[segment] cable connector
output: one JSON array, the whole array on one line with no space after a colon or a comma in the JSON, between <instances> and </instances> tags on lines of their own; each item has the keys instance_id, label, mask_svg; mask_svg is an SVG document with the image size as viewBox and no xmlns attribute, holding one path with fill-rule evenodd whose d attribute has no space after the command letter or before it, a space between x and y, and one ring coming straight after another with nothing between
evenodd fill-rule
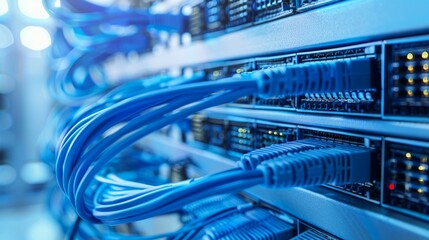
<instances>
[{"instance_id":1,"label":"cable connector","mask_svg":"<svg viewBox=\"0 0 429 240\"><path fill-rule=\"evenodd\" d=\"M258 81L258 91L256 94L260 97L264 98L278 96L287 96L302 95L306 93L333 92L356 90L367 89L371 88L371 83L372 69L374 65L372 59L363 58L361 59L345 59L332 61L316 62L311 62L260 70L252 72L239 74L237 77L248 79L253 79Z\"/></svg>"},{"instance_id":2,"label":"cable connector","mask_svg":"<svg viewBox=\"0 0 429 240\"><path fill-rule=\"evenodd\" d=\"M325 148L310 150L282 156L263 162L256 168L264 173L264 185L273 188L282 188L308 186L313 185L332 184L339 185L358 182L366 182L370 180L370 149L352 146L346 146L340 145L329 148Z\"/></svg>"},{"instance_id":3,"label":"cable connector","mask_svg":"<svg viewBox=\"0 0 429 240\"><path fill-rule=\"evenodd\" d=\"M330 147L334 147L333 143L319 141L311 139L306 139L304 140L299 140L291 142L284 144L275 144L270 146L255 150L249 153L245 154L241 157L240 161L237 162L238 166L245 170L255 170L258 165L264 161L280 157L289 154L299 153L299 152L317 149Z\"/></svg>"}]
</instances>

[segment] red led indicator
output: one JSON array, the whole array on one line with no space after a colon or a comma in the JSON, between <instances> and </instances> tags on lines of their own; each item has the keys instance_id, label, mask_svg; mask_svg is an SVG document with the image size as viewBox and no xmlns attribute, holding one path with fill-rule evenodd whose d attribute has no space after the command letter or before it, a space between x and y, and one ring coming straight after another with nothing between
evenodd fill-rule
<instances>
[{"instance_id":1,"label":"red led indicator","mask_svg":"<svg viewBox=\"0 0 429 240\"><path fill-rule=\"evenodd\" d=\"M394 183L390 183L388 186L389 190L393 191L395 188L395 184Z\"/></svg>"}]
</instances>

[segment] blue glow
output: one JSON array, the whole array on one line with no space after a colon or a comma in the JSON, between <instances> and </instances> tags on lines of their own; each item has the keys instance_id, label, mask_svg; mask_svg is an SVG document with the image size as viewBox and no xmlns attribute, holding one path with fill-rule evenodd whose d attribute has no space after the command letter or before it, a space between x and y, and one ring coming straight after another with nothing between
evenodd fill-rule
<instances>
[{"instance_id":1,"label":"blue glow","mask_svg":"<svg viewBox=\"0 0 429 240\"><path fill-rule=\"evenodd\" d=\"M13 35L11 31L7 26L0 24L0 49L9 47L10 46L14 43L14 40Z\"/></svg>"},{"instance_id":2,"label":"blue glow","mask_svg":"<svg viewBox=\"0 0 429 240\"><path fill-rule=\"evenodd\" d=\"M9 8L7 0L0 0L0 16L2 16L8 13L9 12Z\"/></svg>"},{"instance_id":3,"label":"blue glow","mask_svg":"<svg viewBox=\"0 0 429 240\"><path fill-rule=\"evenodd\" d=\"M52 42L51 37L49 33L45 28L36 26L28 26L21 30L20 34L20 38L22 45L32 50L39 51L43 50L47 48L51 45Z\"/></svg>"},{"instance_id":4,"label":"blue glow","mask_svg":"<svg viewBox=\"0 0 429 240\"><path fill-rule=\"evenodd\" d=\"M22 14L28 17L36 19L48 19L49 15L44 8L42 1L43 0L18 0L18 7Z\"/></svg>"}]
</instances>

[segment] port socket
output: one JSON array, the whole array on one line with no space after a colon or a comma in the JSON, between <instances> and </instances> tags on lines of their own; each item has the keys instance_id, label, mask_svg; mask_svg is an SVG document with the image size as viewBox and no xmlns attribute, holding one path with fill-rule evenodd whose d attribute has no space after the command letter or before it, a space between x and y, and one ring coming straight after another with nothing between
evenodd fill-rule
<instances>
[{"instance_id":1,"label":"port socket","mask_svg":"<svg viewBox=\"0 0 429 240\"><path fill-rule=\"evenodd\" d=\"M367 81L364 88L351 91L347 90L338 92L321 92L307 93L302 96L297 96L297 110L304 112L317 112L341 114L347 114L363 116L377 116L381 115L381 48L379 44L368 44L356 46L329 50L302 53L298 54L298 63L333 61L349 59L353 62L358 59L367 59L370 61L369 78L361 79Z\"/></svg>"},{"instance_id":2,"label":"port socket","mask_svg":"<svg viewBox=\"0 0 429 240\"><path fill-rule=\"evenodd\" d=\"M366 182L342 185L339 186L335 185L327 185L328 187L368 200L379 203L381 194L381 174L382 164L381 166L382 158L382 143L381 138L367 136L349 133L314 128L298 127L298 139L317 139L343 145L350 145L369 148L372 148L371 159L371 164L370 181Z\"/></svg>"},{"instance_id":3,"label":"port socket","mask_svg":"<svg viewBox=\"0 0 429 240\"><path fill-rule=\"evenodd\" d=\"M258 122L256 126L256 149L266 147L275 144L279 144L288 142L296 140L296 127L291 125L277 124L266 122Z\"/></svg>"},{"instance_id":4,"label":"port socket","mask_svg":"<svg viewBox=\"0 0 429 240\"><path fill-rule=\"evenodd\" d=\"M429 144L422 142L411 141L395 139L386 139L386 146L385 178L384 195L384 204L388 205L397 210L411 214L415 216L429 220L429 164L428 160L429 154Z\"/></svg>"},{"instance_id":5,"label":"port socket","mask_svg":"<svg viewBox=\"0 0 429 240\"><path fill-rule=\"evenodd\" d=\"M257 97L255 100L255 108L268 108L272 107L276 108L279 107L283 109L294 110L296 103L296 98L293 96L274 96L276 97L264 98ZM291 55L286 55L270 57L262 58L257 58L255 62L255 69L260 70L267 69L284 66L296 64L296 54Z\"/></svg>"},{"instance_id":6,"label":"port socket","mask_svg":"<svg viewBox=\"0 0 429 240\"><path fill-rule=\"evenodd\" d=\"M409 41L405 40L398 42L394 41L390 44L386 44L386 87L385 115L388 116L400 117L402 119L410 119L417 117L421 120L429 117L429 40L419 41L414 41L411 38Z\"/></svg>"}]
</instances>

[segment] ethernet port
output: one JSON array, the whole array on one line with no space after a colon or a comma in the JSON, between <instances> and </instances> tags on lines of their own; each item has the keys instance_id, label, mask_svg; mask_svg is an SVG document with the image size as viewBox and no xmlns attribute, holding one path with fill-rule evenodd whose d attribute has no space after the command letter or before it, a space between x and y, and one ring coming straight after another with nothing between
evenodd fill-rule
<instances>
[{"instance_id":1,"label":"ethernet port","mask_svg":"<svg viewBox=\"0 0 429 240\"><path fill-rule=\"evenodd\" d=\"M386 98L385 103L385 115L389 118L396 118L423 121L429 117L429 40L425 41L414 41L410 38L409 41L403 40L396 40L389 43L386 47L386 83L385 94Z\"/></svg>"},{"instance_id":2,"label":"ethernet port","mask_svg":"<svg viewBox=\"0 0 429 240\"><path fill-rule=\"evenodd\" d=\"M420 142L397 139L390 139L386 144L385 184L384 189L384 203L388 206L399 211L411 214L417 217L428 219L429 215L429 189L428 185L429 179L429 166L428 162L429 150L429 145L424 142Z\"/></svg>"},{"instance_id":3,"label":"ethernet port","mask_svg":"<svg viewBox=\"0 0 429 240\"><path fill-rule=\"evenodd\" d=\"M351 61L347 64L353 65L356 64L357 71L351 71L347 76L353 79L355 75L360 75L351 82L358 82L362 85L355 89L344 89L338 92L310 92L297 97L297 111L306 112L320 112L332 114L346 114L364 116L381 116L381 49L379 45L366 44L347 48L331 49L321 51L302 53L298 55L298 64L311 62L316 63L321 63L335 61L341 62L344 61ZM364 68L360 64L365 61L368 65ZM366 73L364 78L362 73Z\"/></svg>"},{"instance_id":4,"label":"ethernet port","mask_svg":"<svg viewBox=\"0 0 429 240\"><path fill-rule=\"evenodd\" d=\"M300 139L314 139L331 142L335 144L357 146L372 149L371 154L371 173L370 171L371 180L368 182L357 183L341 185L325 185L327 187L368 200L372 202L379 202L381 198L381 176L382 142L380 138L361 135L313 128L299 128L298 134Z\"/></svg>"},{"instance_id":5,"label":"ethernet port","mask_svg":"<svg viewBox=\"0 0 429 240\"><path fill-rule=\"evenodd\" d=\"M251 123L241 122L229 121L228 125L227 136L227 150L237 153L246 153L254 150L254 143L255 139L254 134L254 128Z\"/></svg>"}]
</instances>

